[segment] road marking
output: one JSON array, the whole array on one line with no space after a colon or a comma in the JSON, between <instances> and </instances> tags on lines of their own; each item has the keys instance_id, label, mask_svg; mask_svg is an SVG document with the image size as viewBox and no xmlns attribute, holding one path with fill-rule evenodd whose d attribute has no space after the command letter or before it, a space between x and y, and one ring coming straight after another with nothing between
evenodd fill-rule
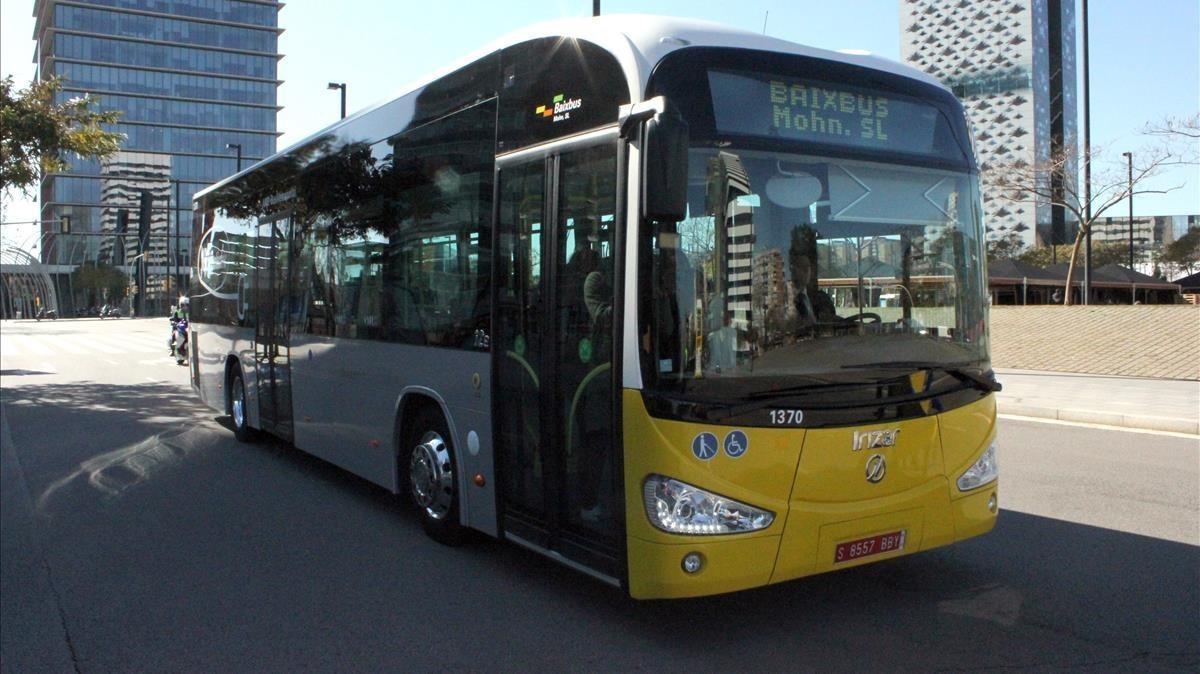
<instances>
[{"instance_id":1,"label":"road marking","mask_svg":"<svg viewBox=\"0 0 1200 674\"><path fill-rule=\"evenodd\" d=\"M126 349L121 349L105 343L101 341L95 336L89 336L84 339L84 343L90 348L103 353L123 353Z\"/></svg>"},{"instance_id":2,"label":"road marking","mask_svg":"<svg viewBox=\"0 0 1200 674\"><path fill-rule=\"evenodd\" d=\"M1171 437L1175 437L1195 440L1200 436L1184 433L1136 428L1079 422L1058 420L1054 419L1004 414L997 414L998 418L1020 421L1042 423L1114 431L1148 434Z\"/></svg>"},{"instance_id":3,"label":"road marking","mask_svg":"<svg viewBox=\"0 0 1200 674\"><path fill-rule=\"evenodd\" d=\"M0 354L9 356L20 355L22 352L16 335L9 335L0 340Z\"/></svg>"},{"instance_id":4,"label":"road marking","mask_svg":"<svg viewBox=\"0 0 1200 674\"><path fill-rule=\"evenodd\" d=\"M97 339L97 344L102 344L107 348L112 349L110 353L119 353L138 352L147 353L159 350L166 347L154 346L148 339L136 338L131 336L115 335L104 335Z\"/></svg>"},{"instance_id":5,"label":"road marking","mask_svg":"<svg viewBox=\"0 0 1200 674\"><path fill-rule=\"evenodd\" d=\"M50 355L54 352L49 348L29 336L23 335L13 335L7 339L17 339L21 349L29 351L36 355Z\"/></svg>"},{"instance_id":6,"label":"road marking","mask_svg":"<svg viewBox=\"0 0 1200 674\"><path fill-rule=\"evenodd\" d=\"M41 337L42 343L51 346L55 351L60 353L64 352L72 354L86 354L88 351L64 336L50 335L45 335Z\"/></svg>"}]
</instances>

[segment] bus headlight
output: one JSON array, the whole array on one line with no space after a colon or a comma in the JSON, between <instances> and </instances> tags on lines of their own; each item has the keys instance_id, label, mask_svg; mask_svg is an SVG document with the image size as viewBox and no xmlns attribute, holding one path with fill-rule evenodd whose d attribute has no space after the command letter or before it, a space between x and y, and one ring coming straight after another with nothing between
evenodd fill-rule
<instances>
[{"instance_id":1,"label":"bus headlight","mask_svg":"<svg viewBox=\"0 0 1200 674\"><path fill-rule=\"evenodd\" d=\"M647 515L652 524L663 531L676 534L707 535L739 533L763 529L770 525L774 518L773 513L703 490L691 485L660 475L651 475L644 484L644 502Z\"/></svg>"},{"instance_id":2,"label":"bus headlight","mask_svg":"<svg viewBox=\"0 0 1200 674\"><path fill-rule=\"evenodd\" d=\"M995 445L991 445L982 454L979 459L958 478L957 483L959 491L969 491L993 481L998 477L998 467L996 457Z\"/></svg>"}]
</instances>

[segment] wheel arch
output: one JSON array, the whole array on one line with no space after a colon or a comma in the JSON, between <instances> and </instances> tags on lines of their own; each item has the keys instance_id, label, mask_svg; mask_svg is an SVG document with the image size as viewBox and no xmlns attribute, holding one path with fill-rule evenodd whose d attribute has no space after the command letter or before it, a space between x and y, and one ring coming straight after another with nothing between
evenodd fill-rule
<instances>
[{"instance_id":1,"label":"wheel arch","mask_svg":"<svg viewBox=\"0 0 1200 674\"><path fill-rule=\"evenodd\" d=\"M232 396L231 385L235 372L241 376L243 386L248 388L245 392L246 411L246 426L253 429L260 429L257 401L257 397L251 388L251 382L247 381L247 375L242 365L241 360L236 354L230 353L225 356L224 375L222 379L223 397L223 409L225 414L232 414L231 403Z\"/></svg>"},{"instance_id":2,"label":"wheel arch","mask_svg":"<svg viewBox=\"0 0 1200 674\"><path fill-rule=\"evenodd\" d=\"M436 409L442 416L449 434L455 471L455 480L458 491L458 511L460 523L465 526L468 521L467 477L462 453L465 446L460 440L457 428L449 408L443 397L431 388L420 386L410 386L403 389L398 396L395 408L393 440L393 458L394 462L392 492L399 494L404 483L401 479L400 472L406 468L401 458L404 448L402 444L410 428L406 425L420 410L429 408Z\"/></svg>"}]
</instances>

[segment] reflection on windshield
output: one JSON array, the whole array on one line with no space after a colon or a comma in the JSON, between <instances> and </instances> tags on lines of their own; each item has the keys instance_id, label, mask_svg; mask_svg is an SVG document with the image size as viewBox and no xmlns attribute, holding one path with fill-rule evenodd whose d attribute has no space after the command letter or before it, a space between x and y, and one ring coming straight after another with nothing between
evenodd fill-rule
<instances>
[{"instance_id":1,"label":"reflection on windshield","mask_svg":"<svg viewBox=\"0 0 1200 674\"><path fill-rule=\"evenodd\" d=\"M830 372L847 364L890 360L956 362L987 359L978 192L973 177L963 173L874 163L722 148L691 150L688 217L677 223L655 223L645 240L651 262L642 296L648 320L642 344L654 379L663 381Z\"/></svg>"}]
</instances>

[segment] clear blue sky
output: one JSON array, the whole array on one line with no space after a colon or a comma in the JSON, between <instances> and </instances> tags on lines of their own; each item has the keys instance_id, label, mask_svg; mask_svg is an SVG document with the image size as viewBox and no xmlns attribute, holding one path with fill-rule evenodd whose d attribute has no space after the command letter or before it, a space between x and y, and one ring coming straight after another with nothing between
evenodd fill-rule
<instances>
[{"instance_id":1,"label":"clear blue sky","mask_svg":"<svg viewBox=\"0 0 1200 674\"><path fill-rule=\"evenodd\" d=\"M328 81L348 82L348 107L353 111L390 96L404 84L463 55L513 29L536 22L566 16L590 16L591 0L504 1L488 0L437 1L389 0L292 0L280 13L282 51L279 125L280 149L338 118L338 92L325 89ZM1200 106L1200 4L1193 0L1155 0L1148 2L1093 0L1090 4L1093 144L1107 147L1118 162L1122 151L1142 149L1150 140L1137 133L1144 124L1164 117L1194 115ZM602 0L603 13L631 12L686 16L711 20L759 32L769 11L766 32L772 36L830 49L861 48L895 60L899 54L899 0L851 0L821 3L798 0ZM0 71L26 82L32 74L32 0L0 0ZM1168 195L1148 195L1134 200L1138 215L1200 213L1200 166L1179 167L1157 181L1157 187L1184 185ZM10 200L3 219L16 221L34 210Z\"/></svg>"}]
</instances>

